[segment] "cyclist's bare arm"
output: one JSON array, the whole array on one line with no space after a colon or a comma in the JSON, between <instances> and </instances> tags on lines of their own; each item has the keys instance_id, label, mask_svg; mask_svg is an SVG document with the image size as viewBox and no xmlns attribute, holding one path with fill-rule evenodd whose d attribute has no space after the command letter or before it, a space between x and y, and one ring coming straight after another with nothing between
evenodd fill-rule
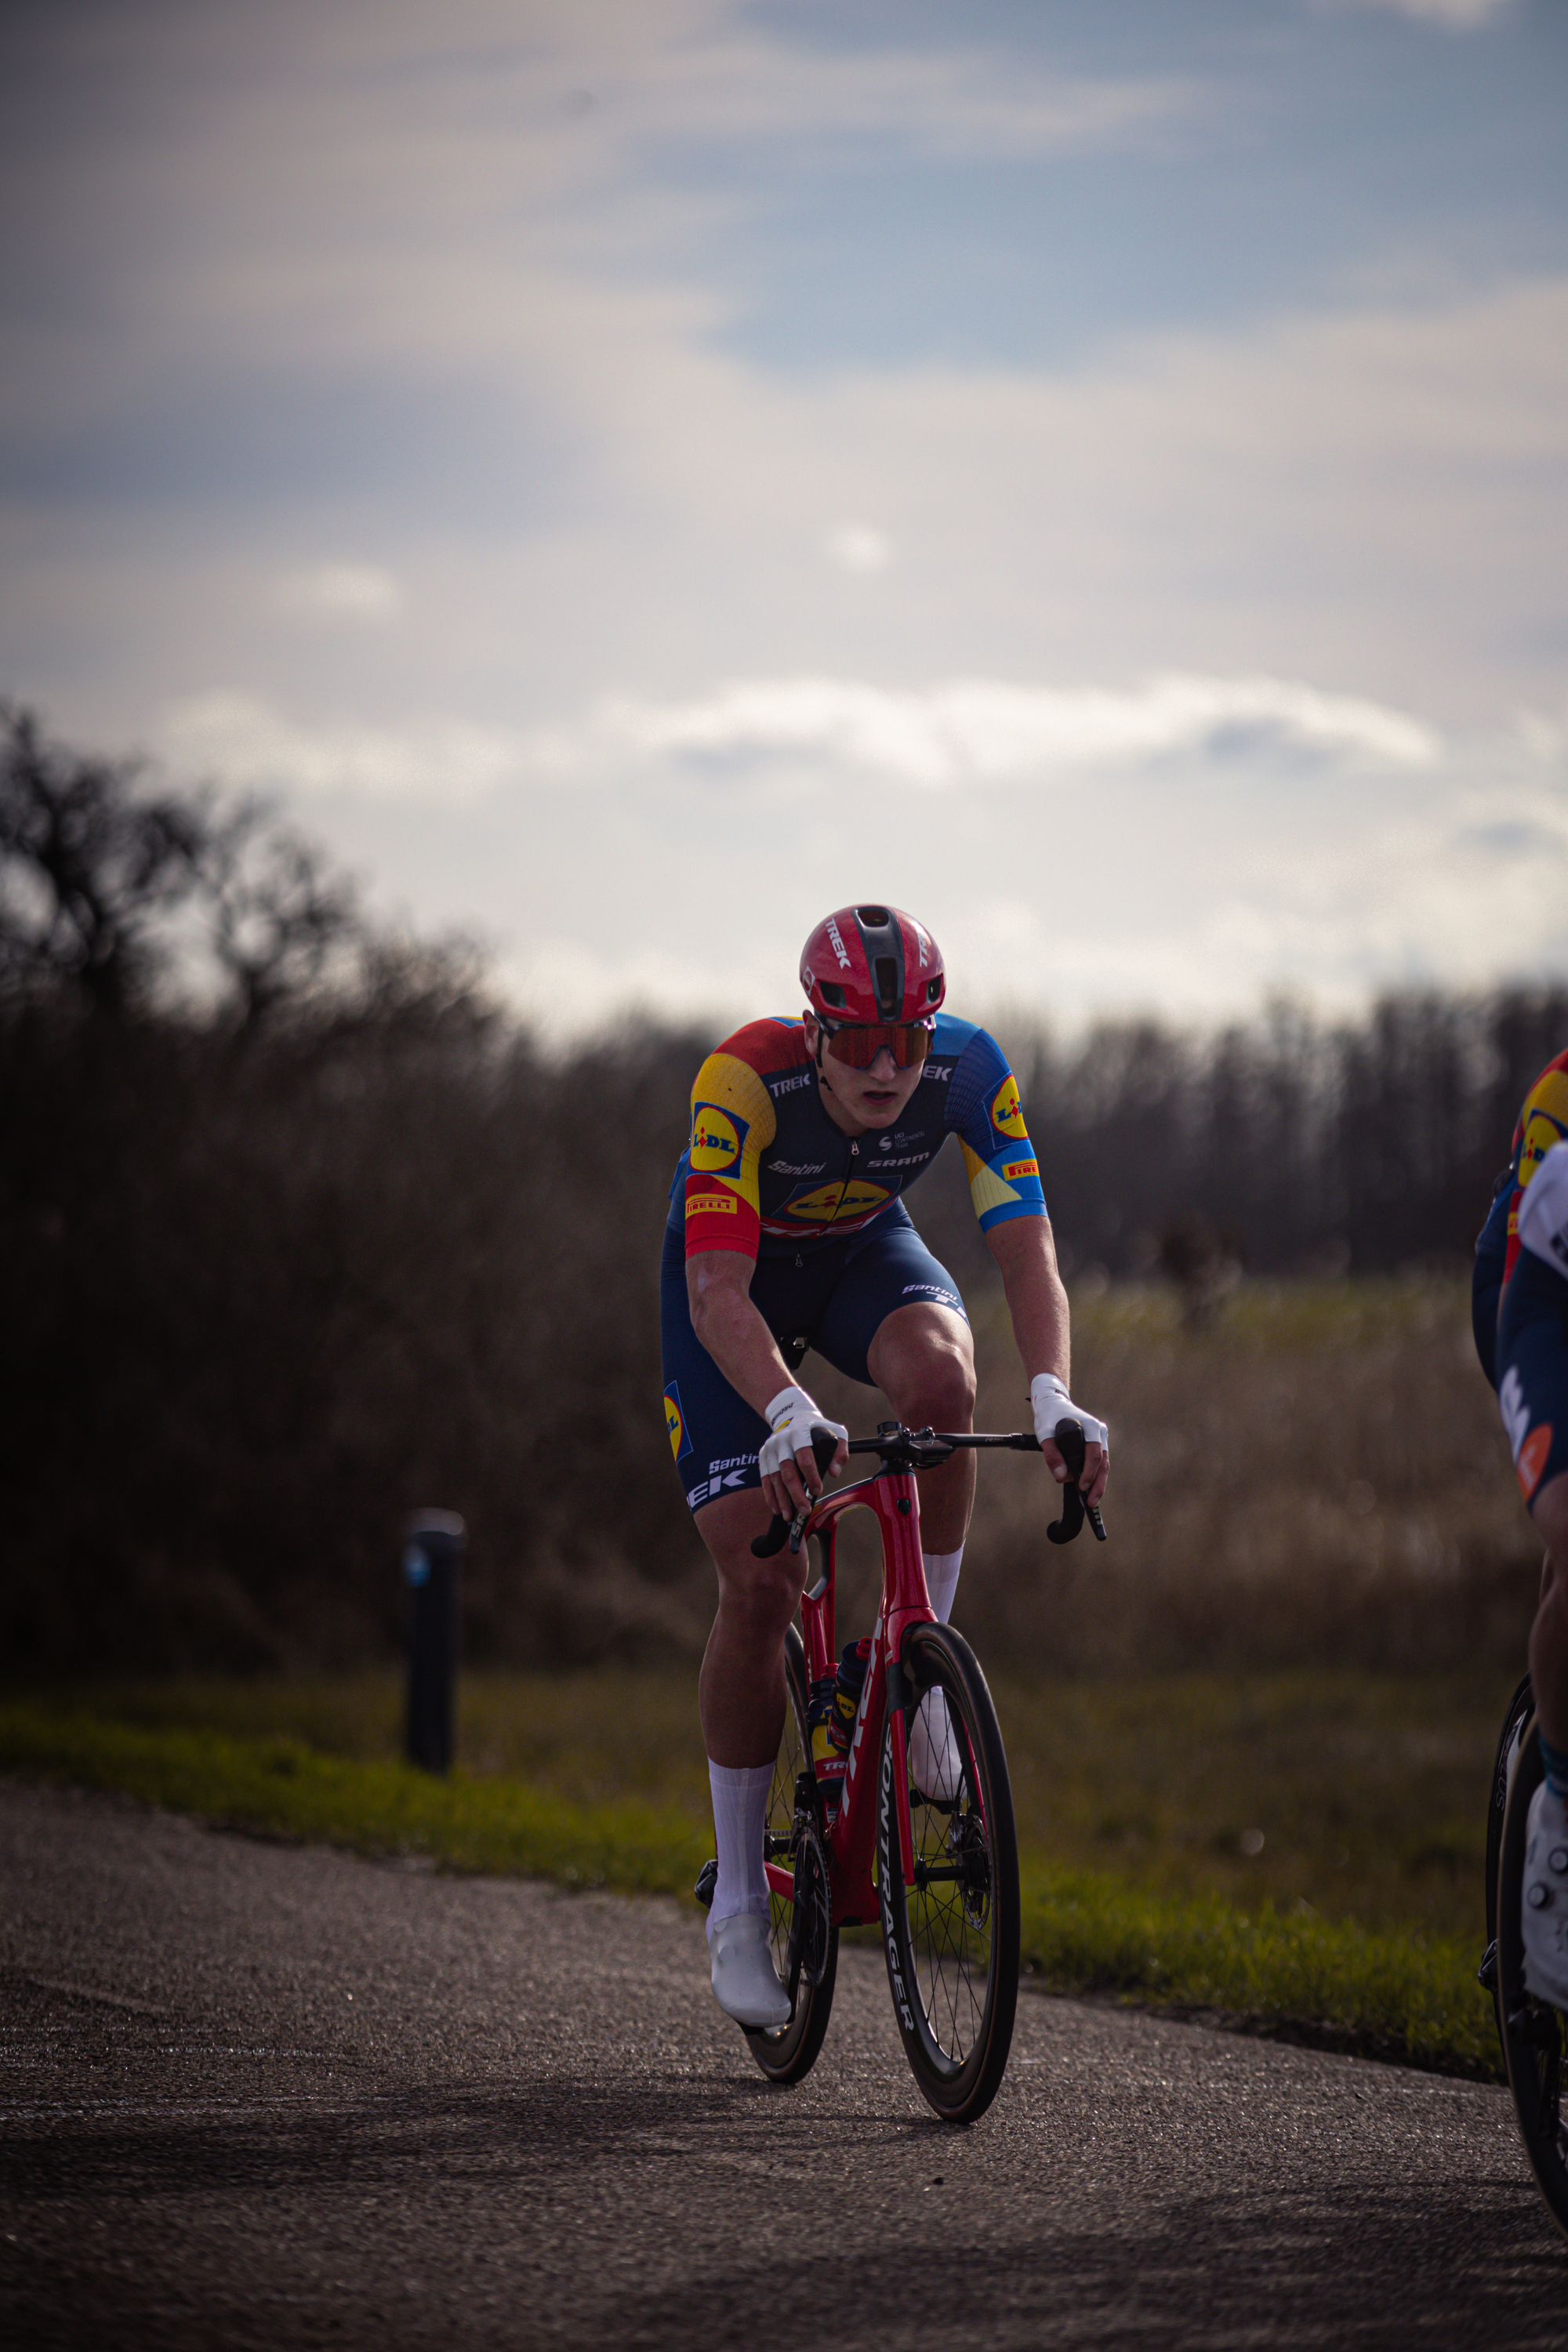
<instances>
[{"instance_id":1,"label":"cyclist's bare arm","mask_svg":"<svg viewBox=\"0 0 1568 2352\"><path fill-rule=\"evenodd\" d=\"M1068 1297L1058 1272L1050 1220L1038 1215L1015 1217L990 1227L984 1237L1001 1274L1016 1338L1027 1378L1032 1381L1040 1373L1055 1374L1066 1390L1070 1381L1070 1319ZM1096 1442L1088 1445L1082 1486L1086 1499L1098 1505L1104 1492L1109 1467L1106 1451ZM1043 1446L1050 1468L1059 1477L1064 1466L1054 1446Z\"/></svg>"},{"instance_id":2,"label":"cyclist's bare arm","mask_svg":"<svg viewBox=\"0 0 1568 2352\"><path fill-rule=\"evenodd\" d=\"M765 1322L749 1297L755 1261L731 1249L693 1254L686 1265L689 1304L694 1332L731 1387L761 1413L795 1381ZM789 1517L807 1496L820 1491L822 1480L809 1452L785 1460L777 1475L763 1479L763 1491L772 1510ZM847 1459L847 1443L841 1443L831 1467L839 1472Z\"/></svg>"}]
</instances>

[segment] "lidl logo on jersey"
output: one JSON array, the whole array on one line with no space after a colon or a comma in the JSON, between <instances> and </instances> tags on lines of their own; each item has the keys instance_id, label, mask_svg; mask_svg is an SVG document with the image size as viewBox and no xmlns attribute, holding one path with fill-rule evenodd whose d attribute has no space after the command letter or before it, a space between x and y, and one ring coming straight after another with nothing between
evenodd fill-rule
<instances>
[{"instance_id":1,"label":"lidl logo on jersey","mask_svg":"<svg viewBox=\"0 0 1568 2352\"><path fill-rule=\"evenodd\" d=\"M1547 1111L1536 1107L1529 1117L1521 1150L1519 1178L1521 1187L1526 1186L1548 1151L1568 1133L1568 1129ZM1562 1108L1568 1115L1568 1102Z\"/></svg>"},{"instance_id":2,"label":"lidl logo on jersey","mask_svg":"<svg viewBox=\"0 0 1568 2352\"><path fill-rule=\"evenodd\" d=\"M1015 1078L1010 1074L999 1087L991 1103L990 1113L992 1123L997 1132L1016 1140L1026 1139L1026 1130Z\"/></svg>"},{"instance_id":3,"label":"lidl logo on jersey","mask_svg":"<svg viewBox=\"0 0 1568 2352\"><path fill-rule=\"evenodd\" d=\"M684 1454L691 1451L690 1442L685 1434L683 1416L679 1402L678 1383L671 1382L664 1391L668 1430L673 1455L678 1463Z\"/></svg>"},{"instance_id":4,"label":"lidl logo on jersey","mask_svg":"<svg viewBox=\"0 0 1568 2352\"><path fill-rule=\"evenodd\" d=\"M706 1175L729 1172L738 1167L749 1125L742 1118L706 1103L699 1103L694 1108L691 1135L690 1160L693 1170Z\"/></svg>"},{"instance_id":5,"label":"lidl logo on jersey","mask_svg":"<svg viewBox=\"0 0 1568 2352\"><path fill-rule=\"evenodd\" d=\"M864 1181L853 1181L845 1186L836 1182L820 1185L787 1202L784 1213L792 1219L824 1223L866 1217L880 1207L891 1197L889 1189Z\"/></svg>"}]
</instances>

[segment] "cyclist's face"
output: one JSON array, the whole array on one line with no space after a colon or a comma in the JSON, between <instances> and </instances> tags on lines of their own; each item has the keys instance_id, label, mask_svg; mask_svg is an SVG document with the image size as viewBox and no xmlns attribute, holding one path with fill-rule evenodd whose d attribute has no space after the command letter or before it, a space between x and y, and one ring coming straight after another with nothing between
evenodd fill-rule
<instances>
[{"instance_id":1,"label":"cyclist's face","mask_svg":"<svg viewBox=\"0 0 1568 2352\"><path fill-rule=\"evenodd\" d=\"M830 1118L845 1131L852 1134L889 1127L902 1113L921 1080L922 1065L897 1067L890 1051L883 1047L866 1069L856 1069L829 1053L823 1056L824 1097ZM809 1013L805 1015L806 1042L815 1059L819 1039L818 1025Z\"/></svg>"}]
</instances>

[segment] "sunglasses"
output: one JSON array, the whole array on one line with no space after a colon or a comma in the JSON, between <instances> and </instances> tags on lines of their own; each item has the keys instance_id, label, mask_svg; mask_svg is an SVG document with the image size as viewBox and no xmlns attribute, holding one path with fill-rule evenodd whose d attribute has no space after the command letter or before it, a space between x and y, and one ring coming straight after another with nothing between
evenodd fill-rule
<instances>
[{"instance_id":1,"label":"sunglasses","mask_svg":"<svg viewBox=\"0 0 1568 2352\"><path fill-rule=\"evenodd\" d=\"M901 1069L923 1064L930 1048L932 1024L927 1020L911 1024L835 1024L819 1018L827 1053L837 1060L857 1069L868 1069L884 1048L890 1054L895 1066Z\"/></svg>"}]
</instances>

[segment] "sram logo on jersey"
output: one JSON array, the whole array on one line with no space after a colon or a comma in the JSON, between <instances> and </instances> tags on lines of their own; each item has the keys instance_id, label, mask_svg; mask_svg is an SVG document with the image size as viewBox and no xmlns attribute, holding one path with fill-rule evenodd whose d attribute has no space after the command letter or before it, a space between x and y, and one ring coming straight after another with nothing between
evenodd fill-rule
<instances>
[{"instance_id":1,"label":"sram logo on jersey","mask_svg":"<svg viewBox=\"0 0 1568 2352\"><path fill-rule=\"evenodd\" d=\"M990 1107L991 1122L998 1132L1017 1140L1026 1139L1026 1129L1021 1108L1016 1080L1010 1074L995 1092Z\"/></svg>"},{"instance_id":2,"label":"sram logo on jersey","mask_svg":"<svg viewBox=\"0 0 1568 2352\"><path fill-rule=\"evenodd\" d=\"M694 1108L691 1130L690 1159L692 1169L700 1174L725 1173L738 1165L750 1125L736 1114L700 1101Z\"/></svg>"}]
</instances>

